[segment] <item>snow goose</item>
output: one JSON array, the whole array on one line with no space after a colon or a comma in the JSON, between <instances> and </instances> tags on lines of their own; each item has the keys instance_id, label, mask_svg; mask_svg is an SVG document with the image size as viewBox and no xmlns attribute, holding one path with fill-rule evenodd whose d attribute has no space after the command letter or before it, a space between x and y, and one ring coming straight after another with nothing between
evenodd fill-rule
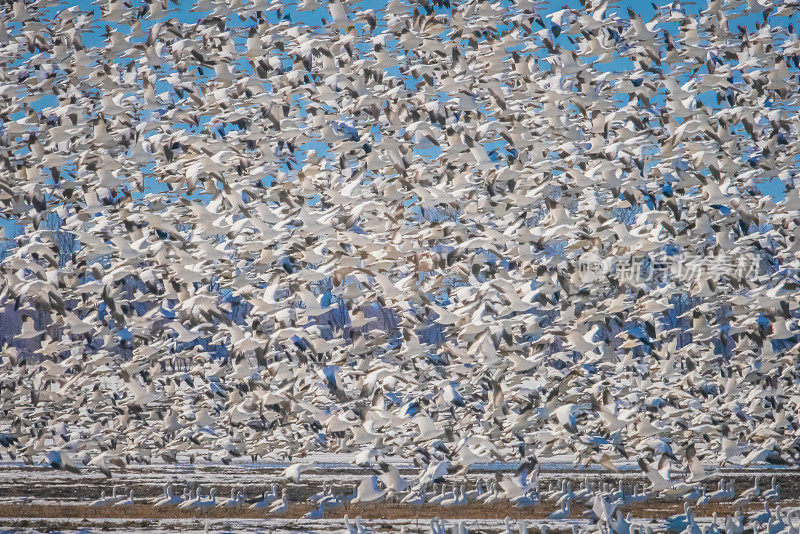
<instances>
[{"instance_id":1,"label":"snow goose","mask_svg":"<svg viewBox=\"0 0 800 534\"><path fill-rule=\"evenodd\" d=\"M492 481L491 486L491 492L487 494L483 500L483 503L488 505L497 503L503 500L503 498L499 490L498 485L496 481Z\"/></svg>"},{"instance_id":2,"label":"snow goose","mask_svg":"<svg viewBox=\"0 0 800 534\"><path fill-rule=\"evenodd\" d=\"M228 509L234 509L239 508L243 504L244 498L244 494L240 492L237 493L236 488L231 488L231 493L229 499L224 499L217 503L217 508Z\"/></svg>"},{"instance_id":3,"label":"snow goose","mask_svg":"<svg viewBox=\"0 0 800 534\"><path fill-rule=\"evenodd\" d=\"M465 497L468 502L472 502L480 498L485 492L485 490L482 479L478 479L475 484L475 488L465 493Z\"/></svg>"},{"instance_id":4,"label":"snow goose","mask_svg":"<svg viewBox=\"0 0 800 534\"><path fill-rule=\"evenodd\" d=\"M555 511L548 516L549 519L557 520L568 519L571 513L570 509L571 507L571 501L565 501L560 510Z\"/></svg>"},{"instance_id":5,"label":"snow goose","mask_svg":"<svg viewBox=\"0 0 800 534\"><path fill-rule=\"evenodd\" d=\"M324 515L325 499L320 499L319 503L317 508L306 513L303 517L303 519L310 520L324 519Z\"/></svg>"},{"instance_id":6,"label":"snow goose","mask_svg":"<svg viewBox=\"0 0 800 534\"><path fill-rule=\"evenodd\" d=\"M199 487L193 489L195 490L190 489L188 497L181 503L178 506L179 509L192 509L196 507L200 502L202 498Z\"/></svg>"},{"instance_id":7,"label":"snow goose","mask_svg":"<svg viewBox=\"0 0 800 534\"><path fill-rule=\"evenodd\" d=\"M112 489L112 496L106 497L105 502L99 502L94 506L109 506L114 504L126 498L126 496L124 493L118 494L118 486L114 486Z\"/></svg>"},{"instance_id":8,"label":"snow goose","mask_svg":"<svg viewBox=\"0 0 800 534\"><path fill-rule=\"evenodd\" d=\"M134 491L131 489L127 497L117 501L112 505L122 507L126 506L133 506L135 503L133 495L134 495Z\"/></svg>"},{"instance_id":9,"label":"snow goose","mask_svg":"<svg viewBox=\"0 0 800 534\"><path fill-rule=\"evenodd\" d=\"M773 517L772 513L769 508L769 503L765 502L763 507L763 511L755 513L749 516L749 521L753 522L757 522L761 524L765 524L769 522Z\"/></svg>"},{"instance_id":10,"label":"snow goose","mask_svg":"<svg viewBox=\"0 0 800 534\"><path fill-rule=\"evenodd\" d=\"M172 485L168 484L166 491L166 495L157 501L154 505L155 507L159 507L174 506L178 505L184 501L183 497L173 494Z\"/></svg>"},{"instance_id":11,"label":"snow goose","mask_svg":"<svg viewBox=\"0 0 800 534\"><path fill-rule=\"evenodd\" d=\"M362 522L362 517L358 515L355 519L355 523L356 529L358 534L367 534L368 532L364 526Z\"/></svg>"},{"instance_id":12,"label":"snow goose","mask_svg":"<svg viewBox=\"0 0 800 534\"><path fill-rule=\"evenodd\" d=\"M281 494L281 498L272 503L269 509L269 515L284 515L289 509L289 502L287 494L287 490L284 488Z\"/></svg>"},{"instance_id":13,"label":"snow goose","mask_svg":"<svg viewBox=\"0 0 800 534\"><path fill-rule=\"evenodd\" d=\"M343 534L356 534L357 532L357 528L350 523L349 516L348 514L345 514L343 518L344 528Z\"/></svg>"},{"instance_id":14,"label":"snow goose","mask_svg":"<svg viewBox=\"0 0 800 534\"><path fill-rule=\"evenodd\" d=\"M320 500L320 503L324 503L325 507L329 510L333 510L341 507L349 502L350 497L341 495L335 495L333 492L333 487L331 484L330 490L330 494Z\"/></svg>"},{"instance_id":15,"label":"snow goose","mask_svg":"<svg viewBox=\"0 0 800 534\"><path fill-rule=\"evenodd\" d=\"M315 464L313 463L298 463L292 464L285 469L282 476L285 479L292 482L299 483L301 478L302 474L307 472L315 468Z\"/></svg>"},{"instance_id":16,"label":"snow goose","mask_svg":"<svg viewBox=\"0 0 800 534\"><path fill-rule=\"evenodd\" d=\"M328 481L324 481L322 485L322 489L318 492L310 497L309 501L313 503L318 503L322 500L330 496L331 490L332 482Z\"/></svg>"},{"instance_id":17,"label":"snow goose","mask_svg":"<svg viewBox=\"0 0 800 534\"><path fill-rule=\"evenodd\" d=\"M440 506L449 507L458 506L466 503L466 499L464 493L464 486L465 485L461 484L457 491L454 485L452 495L447 498L443 500L439 503Z\"/></svg>"},{"instance_id":18,"label":"snow goose","mask_svg":"<svg viewBox=\"0 0 800 534\"><path fill-rule=\"evenodd\" d=\"M110 504L111 499L106 497L105 491L102 491L100 497L96 500L90 503L89 507L90 506L96 507L107 506ZM113 500L116 501L116 496L114 496Z\"/></svg>"},{"instance_id":19,"label":"snow goose","mask_svg":"<svg viewBox=\"0 0 800 534\"><path fill-rule=\"evenodd\" d=\"M683 514L673 515L667 519L666 528L667 532L682 532L690 525L691 511L689 501L684 501L683 510L684 510Z\"/></svg>"},{"instance_id":20,"label":"snow goose","mask_svg":"<svg viewBox=\"0 0 800 534\"><path fill-rule=\"evenodd\" d=\"M196 504L195 508L201 510L209 510L214 508L217 504L216 500L215 489L211 488L208 496L202 499Z\"/></svg>"},{"instance_id":21,"label":"snow goose","mask_svg":"<svg viewBox=\"0 0 800 534\"><path fill-rule=\"evenodd\" d=\"M420 506L426 502L426 491L424 487L417 490L411 490L405 495L401 501L401 504L406 504L414 506Z\"/></svg>"},{"instance_id":22,"label":"snow goose","mask_svg":"<svg viewBox=\"0 0 800 534\"><path fill-rule=\"evenodd\" d=\"M724 480L720 479L718 483L717 490L712 492L708 494L709 501L713 501L724 500L728 499L728 490L725 484Z\"/></svg>"},{"instance_id":23,"label":"snow goose","mask_svg":"<svg viewBox=\"0 0 800 534\"><path fill-rule=\"evenodd\" d=\"M437 516L429 520L429 526L431 534L447 534L447 531L443 521Z\"/></svg>"},{"instance_id":24,"label":"snow goose","mask_svg":"<svg viewBox=\"0 0 800 534\"><path fill-rule=\"evenodd\" d=\"M755 477L754 486L742 492L739 497L732 503L737 509L747 504L760 495L759 482L759 477Z\"/></svg>"},{"instance_id":25,"label":"snow goose","mask_svg":"<svg viewBox=\"0 0 800 534\"><path fill-rule=\"evenodd\" d=\"M437 484L433 484L432 496L428 500L428 504L437 505L448 497L444 483L441 485L439 493L436 492Z\"/></svg>"},{"instance_id":26,"label":"snow goose","mask_svg":"<svg viewBox=\"0 0 800 534\"><path fill-rule=\"evenodd\" d=\"M375 474L362 479L358 487L356 496L351 503L377 502L383 499L385 494L385 490L380 490L378 487L378 478Z\"/></svg>"},{"instance_id":27,"label":"snow goose","mask_svg":"<svg viewBox=\"0 0 800 534\"><path fill-rule=\"evenodd\" d=\"M704 506L710 502L709 496L706 493L706 488L704 487L702 488L701 489L700 494L697 499L694 506L699 507Z\"/></svg>"},{"instance_id":28,"label":"snow goose","mask_svg":"<svg viewBox=\"0 0 800 534\"><path fill-rule=\"evenodd\" d=\"M258 510L259 509L269 508L271 504L279 498L277 494L277 485L273 484L270 490L264 490L262 497L262 499L250 505L250 509Z\"/></svg>"},{"instance_id":29,"label":"snow goose","mask_svg":"<svg viewBox=\"0 0 800 534\"><path fill-rule=\"evenodd\" d=\"M162 494L152 498L148 500L149 503L154 504L169 496L172 484L168 483L163 486L163 490Z\"/></svg>"},{"instance_id":30,"label":"snow goose","mask_svg":"<svg viewBox=\"0 0 800 534\"><path fill-rule=\"evenodd\" d=\"M781 497L780 496L780 491L779 487L776 482L776 477L772 477L771 482L771 487L767 490L764 491L761 497L763 499L766 501L779 501Z\"/></svg>"}]
</instances>

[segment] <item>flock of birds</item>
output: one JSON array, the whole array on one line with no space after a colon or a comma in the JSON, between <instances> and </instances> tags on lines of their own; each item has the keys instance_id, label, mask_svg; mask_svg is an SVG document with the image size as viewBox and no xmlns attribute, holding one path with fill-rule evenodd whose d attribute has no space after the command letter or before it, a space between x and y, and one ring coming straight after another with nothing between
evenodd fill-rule
<instances>
[{"instance_id":1,"label":"flock of birds","mask_svg":"<svg viewBox=\"0 0 800 534\"><path fill-rule=\"evenodd\" d=\"M56 0L3 0L0 4L0 202L4 235L0 276L0 454L13 460L73 471L98 469L108 476L130 464L177 462L291 461L302 471L302 459L319 452L347 454L361 466L399 455L421 468L420 484L491 461L533 465L536 458L569 453L578 467L636 461L649 479L648 491L690 497L722 466L800 463L800 312L800 193L798 186L800 55L796 1L711 0L703 7L679 0L624 10L609 0L590 0L546 14L536 0L394 0L368 9L356 1L200 0L193 4L163 0L101 0L87 7ZM589 256L613 266L599 273L582 268ZM740 258L756 259L744 270Z\"/></svg>"},{"instance_id":2,"label":"flock of birds","mask_svg":"<svg viewBox=\"0 0 800 534\"><path fill-rule=\"evenodd\" d=\"M374 475L362 479L349 494L336 493L333 481L322 483L321 490L302 503L316 506L301 519L313 520L326 518L326 513L361 503L393 502L414 506L431 505L445 508L476 504L490 505L500 502L509 502L517 507L528 507L543 503L553 503L559 508L546 517L551 520L589 519L591 524L599 523L601 531L628 534L651 534L654 523L633 518L631 511L624 514L618 509L637 503L660 502L676 497L668 492L648 492L644 484L635 483L627 488L620 478L617 484L591 481L586 477L578 488L573 488L571 480L564 479L542 491L536 483L521 493L510 480L500 478L478 479L472 489L467 489L467 483L434 483L423 485L405 480L394 468L379 477ZM775 534L795 534L800 532L800 508L781 509L781 490L773 476L770 487L759 486L760 479L756 477L754 486L743 491L737 496L733 482L720 479L715 490L707 491L706 485L683 497L684 511L669 518L663 528L669 533L704 534L741 534L745 532ZM162 494L149 500L150 505L159 508L174 507L181 510L244 509L263 511L274 517L283 517L289 512L291 504L285 486L281 491L275 483L258 496L249 496L245 488L231 487L230 498L218 499L213 487L205 495L199 485L185 484L181 496L175 492L173 482L164 486ZM719 520L715 511L707 521L699 523L691 507L723 502L732 504L736 510L734 514ZM130 506L143 503L134 500L133 490L119 493L116 485L111 496L104 493L89 506ZM437 517L429 520L431 534L466 533L468 529L464 521L456 521L449 530L445 521ZM507 533L528 534L527 523L523 520L517 522L513 530L510 518L505 518ZM352 526L345 512L345 532L365 532L359 515ZM763 509L749 513L742 508L751 503L763 503ZM572 503L580 504L585 510L581 513L572 512ZM581 528L573 523L572 530L576 534ZM546 525L541 527L542 534L546 533Z\"/></svg>"}]
</instances>

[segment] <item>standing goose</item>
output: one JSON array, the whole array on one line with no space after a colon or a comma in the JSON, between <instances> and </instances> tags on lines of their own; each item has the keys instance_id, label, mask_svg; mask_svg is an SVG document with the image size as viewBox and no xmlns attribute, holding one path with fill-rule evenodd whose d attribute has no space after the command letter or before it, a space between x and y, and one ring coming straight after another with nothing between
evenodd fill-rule
<instances>
[{"instance_id":1,"label":"standing goose","mask_svg":"<svg viewBox=\"0 0 800 534\"><path fill-rule=\"evenodd\" d=\"M277 485L273 484L270 490L264 490L262 497L262 499L250 505L250 509L256 510L261 509L268 508L279 498L277 494Z\"/></svg>"},{"instance_id":2,"label":"standing goose","mask_svg":"<svg viewBox=\"0 0 800 534\"><path fill-rule=\"evenodd\" d=\"M102 491L100 497L96 500L90 503L90 506L96 507L109 505L109 503L110 499L106 497L106 495L105 491Z\"/></svg>"},{"instance_id":3,"label":"standing goose","mask_svg":"<svg viewBox=\"0 0 800 534\"><path fill-rule=\"evenodd\" d=\"M771 486L767 491L766 489L760 497L766 501L780 501L781 497L779 487L776 482L776 477L772 477L771 482Z\"/></svg>"},{"instance_id":4,"label":"standing goose","mask_svg":"<svg viewBox=\"0 0 800 534\"><path fill-rule=\"evenodd\" d=\"M429 519L429 530L430 534L447 534L446 530L443 526L439 516Z\"/></svg>"},{"instance_id":5,"label":"standing goose","mask_svg":"<svg viewBox=\"0 0 800 534\"><path fill-rule=\"evenodd\" d=\"M159 500L154 504L155 507L159 507L174 506L178 505L184 501L183 497L173 494L172 486L173 485L169 484L166 489L166 495Z\"/></svg>"},{"instance_id":6,"label":"standing goose","mask_svg":"<svg viewBox=\"0 0 800 534\"><path fill-rule=\"evenodd\" d=\"M232 487L230 497L219 502L216 506L219 508L237 508L239 504L238 496L235 488Z\"/></svg>"},{"instance_id":7,"label":"standing goose","mask_svg":"<svg viewBox=\"0 0 800 534\"><path fill-rule=\"evenodd\" d=\"M112 505L115 506L121 507L128 506L133 506L135 503L133 495L134 495L134 491L131 489L127 497L117 501Z\"/></svg>"},{"instance_id":8,"label":"standing goose","mask_svg":"<svg viewBox=\"0 0 800 534\"><path fill-rule=\"evenodd\" d=\"M324 519L324 513L325 501L320 499L317 509L312 510L306 513L303 517L303 519L311 520Z\"/></svg>"},{"instance_id":9,"label":"standing goose","mask_svg":"<svg viewBox=\"0 0 800 534\"><path fill-rule=\"evenodd\" d=\"M178 506L179 509L191 509L196 508L202 499L200 491L201 488L199 486L193 489L190 489L187 498L181 503Z\"/></svg>"},{"instance_id":10,"label":"standing goose","mask_svg":"<svg viewBox=\"0 0 800 534\"><path fill-rule=\"evenodd\" d=\"M163 486L163 493L149 500L150 504L155 504L160 501L169 496L171 492L171 485L172 484L168 483Z\"/></svg>"},{"instance_id":11,"label":"standing goose","mask_svg":"<svg viewBox=\"0 0 800 534\"><path fill-rule=\"evenodd\" d=\"M759 497L760 493L759 484L759 477L756 477L754 483L753 487L744 491L740 494L739 498L734 501L734 506L738 508L742 507L750 502L754 499Z\"/></svg>"},{"instance_id":12,"label":"standing goose","mask_svg":"<svg viewBox=\"0 0 800 534\"><path fill-rule=\"evenodd\" d=\"M215 507L217 503L216 499L215 490L214 488L211 488L209 494L206 498L202 499L197 503L196 508L200 510L209 510Z\"/></svg>"},{"instance_id":13,"label":"standing goose","mask_svg":"<svg viewBox=\"0 0 800 534\"><path fill-rule=\"evenodd\" d=\"M277 500L270 506L269 511L269 515L284 515L289 509L289 501L287 495L287 490L284 488L281 493L281 498Z\"/></svg>"},{"instance_id":14,"label":"standing goose","mask_svg":"<svg viewBox=\"0 0 800 534\"><path fill-rule=\"evenodd\" d=\"M432 494L433 496L428 499L428 503L433 505L437 505L447 498L447 496L444 483L441 485L439 494L436 491L437 484L434 484Z\"/></svg>"},{"instance_id":15,"label":"standing goose","mask_svg":"<svg viewBox=\"0 0 800 534\"><path fill-rule=\"evenodd\" d=\"M547 517L550 519L559 520L566 519L570 517L570 513L571 503L570 501L566 501L562 506L562 508L552 513Z\"/></svg>"}]
</instances>

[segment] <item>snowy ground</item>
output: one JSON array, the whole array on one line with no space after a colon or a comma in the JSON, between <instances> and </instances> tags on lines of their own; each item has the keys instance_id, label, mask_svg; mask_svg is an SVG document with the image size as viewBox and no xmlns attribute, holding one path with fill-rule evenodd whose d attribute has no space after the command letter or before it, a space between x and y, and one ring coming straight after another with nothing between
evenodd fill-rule
<instances>
[{"instance_id":1,"label":"snowy ground","mask_svg":"<svg viewBox=\"0 0 800 534\"><path fill-rule=\"evenodd\" d=\"M87 470L79 474L13 463L0 463L0 532L37 532L41 531L82 532L194 532L343 532L342 509L331 519L311 521L294 518L247 517L243 514L220 517L218 513L185 517L152 516L146 506L138 507L122 518L119 510L105 512L94 508L90 514L83 514L87 504L98 497L103 490L110 495L114 486L126 493L130 487L142 505L161 492L164 483L171 482L178 486L198 484L206 490L214 486L218 498L227 498L232 487L254 497L274 483L287 487L291 502L302 503L325 481L334 481L337 493L350 493L354 484L373 471L355 466L335 457L316 457L317 466L297 483L287 483L280 478L286 464L192 465L188 464L137 466L115 471L112 480L98 472ZM506 533L505 516L511 515L514 534L518 532L517 521L524 517L531 532L539 532L542 525L547 525L549 531L572 531L573 528L597 530L581 513L586 509L578 507L570 519L557 521L546 519L549 509L545 507L516 509L504 506L464 509L461 516L458 509L446 509L442 515L451 527L463 520L469 532ZM574 470L568 456L544 461L541 478L543 489L566 478L576 486L586 479L616 483L621 477L626 485L645 483L643 477L633 464L619 466L620 472L612 473L596 469ZM408 532L429 532L429 519L437 510L401 509L387 507L387 517L381 517L380 505L373 505L369 510L349 509L351 521L355 515L364 515L363 524L367 532L400 532L404 526ZM800 495L800 471L792 469L777 469L761 466L752 469L722 472L724 477L736 481L737 493L752 486L754 477L762 476L762 484L768 484L771 477L776 476L781 487L783 507L795 506ZM636 524L650 526L654 532L664 531L665 517L682 509L682 503L660 503L653 500L631 510ZM479 478L493 478L497 473L514 469L513 464L480 466L465 477L447 477L450 482L466 481L469 487ZM412 477L411 467L397 462L403 474ZM715 477L707 482L709 489L717 486ZM720 516L729 509L722 506ZM297 509L303 510L304 504L297 504ZM750 509L760 507L755 502Z\"/></svg>"}]
</instances>

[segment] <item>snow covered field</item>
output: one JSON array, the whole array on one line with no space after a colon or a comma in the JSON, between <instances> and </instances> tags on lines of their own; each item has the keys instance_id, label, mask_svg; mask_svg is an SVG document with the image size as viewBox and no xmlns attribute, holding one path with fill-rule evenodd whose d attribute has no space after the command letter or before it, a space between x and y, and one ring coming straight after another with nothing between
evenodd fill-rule
<instances>
[{"instance_id":1,"label":"snow covered field","mask_svg":"<svg viewBox=\"0 0 800 534\"><path fill-rule=\"evenodd\" d=\"M513 507L507 502L446 507L400 505L392 502L353 505L333 511L323 519L307 520L300 516L315 508L307 500L325 483L333 483L334 492L349 494L358 482L375 471L348 463L345 458L317 457L314 470L304 473L299 483L288 482L280 476L287 464L190 465L186 464L135 466L115 472L112 480L95 471L86 471L80 475L41 467L9 463L0 464L0 532L201 532L347 532L344 514L348 514L354 533L356 515L364 518L359 522L366 532L431 532L430 518L443 517L449 532L458 532L462 525L470 532L505 533L510 525L512 532L539 532L544 525L548 531L597 531L599 527L590 520L585 506L574 506L569 517L561 519L547 518L557 507L552 501L527 507ZM271 517L265 512L245 509L235 510L184 511L156 509L149 504L166 483L216 490L216 496L227 497L233 487L253 500L274 483L286 488L291 502L290 512L283 517ZM556 457L543 462L541 476L543 495L555 490L566 480L572 483L576 492L586 481L617 486L621 480L625 489L642 488L647 480L631 465L620 465L620 471L615 473L597 469L573 470L569 457ZM773 475L781 489L781 507L792 511L800 496L800 471L759 466L751 469L722 471L723 480L733 482L738 495L750 488L757 476L767 487ZM632 525L640 531L665 532L670 524L669 517L682 513L684 501L655 498L623 508ZM464 484L470 490L477 480L490 480L510 472L516 466L509 464L481 465L465 476L447 475L447 483ZM135 505L130 507L88 507L104 490L109 496L116 485L120 494L134 490ZM721 501L696 508L697 524L709 526L715 511L722 526L724 517L735 512L730 502ZM763 503L756 500L741 508L745 516L763 512ZM402 473L412 473L413 467L397 463ZM705 482L710 491L719 482L716 477Z\"/></svg>"}]
</instances>

